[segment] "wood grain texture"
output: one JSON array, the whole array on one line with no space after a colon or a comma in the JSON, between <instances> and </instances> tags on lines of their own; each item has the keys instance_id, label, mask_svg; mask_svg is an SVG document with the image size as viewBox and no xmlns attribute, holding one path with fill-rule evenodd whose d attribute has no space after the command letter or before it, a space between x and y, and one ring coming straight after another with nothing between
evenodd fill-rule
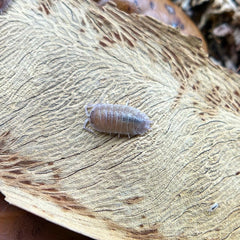
<instances>
[{"instance_id":1,"label":"wood grain texture","mask_svg":"<svg viewBox=\"0 0 240 240\"><path fill-rule=\"evenodd\" d=\"M52 2L19 0L13 2L7 12L0 16L0 136L0 190L9 202L63 226L96 239L192 239L239 239L240 235L240 163L240 89L239 76L212 64L202 49L198 39L181 35L178 31L147 17L130 16L109 5L100 9L93 3L86 1L56 1ZM85 118L84 106L89 103L108 102L114 104L125 104L129 99L129 105L140 109L147 114L153 122L152 129L145 135L129 139L112 136L100 133L92 134L82 129ZM210 210L214 203L218 203L218 209Z\"/></svg>"}]
</instances>

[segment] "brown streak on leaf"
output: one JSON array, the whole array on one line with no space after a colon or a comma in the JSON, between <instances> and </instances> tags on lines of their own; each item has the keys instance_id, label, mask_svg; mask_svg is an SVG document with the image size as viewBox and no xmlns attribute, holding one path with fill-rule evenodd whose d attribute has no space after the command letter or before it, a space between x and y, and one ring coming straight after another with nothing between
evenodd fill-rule
<instances>
[{"instance_id":1,"label":"brown streak on leaf","mask_svg":"<svg viewBox=\"0 0 240 240\"><path fill-rule=\"evenodd\" d=\"M140 202L145 198L137 196L135 197L129 198L125 200L124 199L124 203L129 204L127 205L135 204Z\"/></svg>"}]
</instances>

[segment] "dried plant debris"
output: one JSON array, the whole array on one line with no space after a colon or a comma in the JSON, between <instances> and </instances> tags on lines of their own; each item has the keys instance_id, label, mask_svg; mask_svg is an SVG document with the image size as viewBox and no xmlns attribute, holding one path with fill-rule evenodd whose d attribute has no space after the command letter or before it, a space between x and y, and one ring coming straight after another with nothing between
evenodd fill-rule
<instances>
[{"instance_id":1,"label":"dried plant debris","mask_svg":"<svg viewBox=\"0 0 240 240\"><path fill-rule=\"evenodd\" d=\"M232 71L240 73L240 0L175 0L174 2L180 6L193 20L197 24L201 30L207 42L210 57L214 62L226 67L232 70Z\"/></svg>"}]
</instances>

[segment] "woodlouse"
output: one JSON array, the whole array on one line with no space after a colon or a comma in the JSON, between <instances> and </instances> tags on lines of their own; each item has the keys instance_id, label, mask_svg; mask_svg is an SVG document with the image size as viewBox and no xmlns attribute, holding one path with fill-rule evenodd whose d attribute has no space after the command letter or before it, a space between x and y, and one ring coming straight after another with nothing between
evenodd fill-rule
<instances>
[{"instance_id":1,"label":"woodlouse","mask_svg":"<svg viewBox=\"0 0 240 240\"><path fill-rule=\"evenodd\" d=\"M91 127L96 130L100 132L110 133L118 134L118 138L121 134L124 135L128 135L129 138L136 135L141 135L147 132L150 128L151 122L146 114L135 108L126 105L108 104L94 104L85 106L85 111L88 118L84 124L84 129L93 132L91 129L86 128L86 124L90 123ZM92 108L90 112L88 112L88 108Z\"/></svg>"},{"instance_id":2,"label":"woodlouse","mask_svg":"<svg viewBox=\"0 0 240 240\"><path fill-rule=\"evenodd\" d=\"M12 0L0 0L0 14L4 13L3 12L3 10L4 12L7 7L8 7Z\"/></svg>"}]
</instances>

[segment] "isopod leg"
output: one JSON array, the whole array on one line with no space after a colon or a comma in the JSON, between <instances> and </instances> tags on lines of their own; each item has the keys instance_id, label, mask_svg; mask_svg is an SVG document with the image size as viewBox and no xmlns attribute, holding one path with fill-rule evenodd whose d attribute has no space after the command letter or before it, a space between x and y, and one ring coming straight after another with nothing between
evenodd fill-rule
<instances>
[{"instance_id":1,"label":"isopod leg","mask_svg":"<svg viewBox=\"0 0 240 240\"><path fill-rule=\"evenodd\" d=\"M89 111L88 113L88 108L92 107L94 105L87 105L84 107L86 115L89 117L90 115Z\"/></svg>"},{"instance_id":2,"label":"isopod leg","mask_svg":"<svg viewBox=\"0 0 240 240\"><path fill-rule=\"evenodd\" d=\"M120 138L120 133L118 133L118 138Z\"/></svg>"},{"instance_id":3,"label":"isopod leg","mask_svg":"<svg viewBox=\"0 0 240 240\"><path fill-rule=\"evenodd\" d=\"M128 132L128 137L130 140L131 137L129 133Z\"/></svg>"},{"instance_id":4,"label":"isopod leg","mask_svg":"<svg viewBox=\"0 0 240 240\"><path fill-rule=\"evenodd\" d=\"M83 129L84 129L92 133L94 133L92 130L86 127L89 122L89 119L86 119L84 123Z\"/></svg>"},{"instance_id":5,"label":"isopod leg","mask_svg":"<svg viewBox=\"0 0 240 240\"><path fill-rule=\"evenodd\" d=\"M84 123L84 124L83 128L86 129L86 125L88 124L89 120L90 119L86 119Z\"/></svg>"}]
</instances>

